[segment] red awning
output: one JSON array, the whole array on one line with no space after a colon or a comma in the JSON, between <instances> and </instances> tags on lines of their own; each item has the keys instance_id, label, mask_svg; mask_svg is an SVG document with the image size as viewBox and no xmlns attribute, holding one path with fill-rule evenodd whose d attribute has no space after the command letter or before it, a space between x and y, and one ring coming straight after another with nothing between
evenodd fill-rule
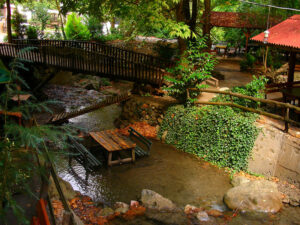
<instances>
[{"instance_id":1,"label":"red awning","mask_svg":"<svg viewBox=\"0 0 300 225\"><path fill-rule=\"evenodd\" d=\"M257 29L265 29L267 24L267 23L261 16L254 14L247 13L229 12L224 12L212 11L210 15L210 23L212 26L221 27L236 28ZM274 25L277 24L282 21L278 18L270 18L270 24ZM201 23L204 19L202 18Z\"/></svg>"},{"instance_id":2,"label":"red awning","mask_svg":"<svg viewBox=\"0 0 300 225\"><path fill-rule=\"evenodd\" d=\"M268 44L273 45L295 49L300 49L300 15L294 15L286 20L270 28L269 31L270 32L267 41ZM251 39L251 40L259 42L264 42L264 36L265 36L264 32L263 32L258 35L252 38Z\"/></svg>"}]
</instances>

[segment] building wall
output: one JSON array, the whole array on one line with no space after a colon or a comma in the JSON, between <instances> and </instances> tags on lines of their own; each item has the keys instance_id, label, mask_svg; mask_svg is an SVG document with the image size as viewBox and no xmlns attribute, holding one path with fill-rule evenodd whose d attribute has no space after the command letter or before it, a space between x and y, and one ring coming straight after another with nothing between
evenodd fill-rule
<instances>
[{"instance_id":1,"label":"building wall","mask_svg":"<svg viewBox=\"0 0 300 225\"><path fill-rule=\"evenodd\" d=\"M263 126L260 134L255 143L252 154L252 157L249 161L249 171L260 174L270 177L275 176L279 178L295 184L300 188L300 138L297 138L283 132L276 128L269 126Z\"/></svg>"}]
</instances>

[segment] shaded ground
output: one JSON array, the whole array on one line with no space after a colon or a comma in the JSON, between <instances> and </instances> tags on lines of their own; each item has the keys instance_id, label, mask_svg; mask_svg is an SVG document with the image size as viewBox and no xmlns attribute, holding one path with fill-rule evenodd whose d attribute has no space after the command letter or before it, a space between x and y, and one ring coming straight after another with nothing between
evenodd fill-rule
<instances>
[{"instance_id":1,"label":"shaded ground","mask_svg":"<svg viewBox=\"0 0 300 225\"><path fill-rule=\"evenodd\" d=\"M240 59L238 58L234 58L232 59L220 59L220 60L215 69L218 73L219 72L226 77L225 78L224 80L220 80L220 87L228 87L230 88L236 86L241 86L246 84L252 81L252 74L248 72L241 72L240 69Z\"/></svg>"},{"instance_id":2,"label":"shaded ground","mask_svg":"<svg viewBox=\"0 0 300 225\"><path fill-rule=\"evenodd\" d=\"M235 86L243 86L252 81L252 74L248 72L241 72L240 69L240 58L233 58L229 59L219 58L219 62L216 66L214 70L224 76L224 80L220 80L219 83L219 87L222 88L231 88ZM200 101L209 101L216 96L216 94L210 93L202 93L202 95L197 99Z\"/></svg>"}]
</instances>

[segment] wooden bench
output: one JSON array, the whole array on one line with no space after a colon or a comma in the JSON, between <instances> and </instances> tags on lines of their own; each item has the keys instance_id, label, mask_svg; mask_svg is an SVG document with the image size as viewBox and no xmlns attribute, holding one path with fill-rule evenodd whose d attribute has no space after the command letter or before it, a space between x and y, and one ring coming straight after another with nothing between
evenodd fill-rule
<instances>
[{"instance_id":1,"label":"wooden bench","mask_svg":"<svg viewBox=\"0 0 300 225\"><path fill-rule=\"evenodd\" d=\"M69 155L69 164L71 164L72 158L75 158L76 162L77 161L86 167L97 167L102 166L102 163L93 155L81 144L77 142L74 138L70 137L69 139L71 142L74 148L74 149L77 154L73 155Z\"/></svg>"},{"instance_id":2,"label":"wooden bench","mask_svg":"<svg viewBox=\"0 0 300 225\"><path fill-rule=\"evenodd\" d=\"M131 140L133 141L137 144L135 148L135 154L139 157L149 156L150 155L150 151L152 144L152 142L147 139L142 135L138 132L132 128L130 127L128 131L129 131L130 137Z\"/></svg>"},{"instance_id":3,"label":"wooden bench","mask_svg":"<svg viewBox=\"0 0 300 225\"><path fill-rule=\"evenodd\" d=\"M135 160L135 150L136 144L131 140L125 136L122 135L117 132L109 130L105 131L97 132L91 132L89 133L91 137L101 145L108 153L108 161L107 159L108 166L112 166L112 165L130 162L134 162ZM131 157L122 159L119 154L118 155L118 159L113 161L112 156L113 158L113 153L117 153L121 152L119 151L131 151Z\"/></svg>"}]
</instances>

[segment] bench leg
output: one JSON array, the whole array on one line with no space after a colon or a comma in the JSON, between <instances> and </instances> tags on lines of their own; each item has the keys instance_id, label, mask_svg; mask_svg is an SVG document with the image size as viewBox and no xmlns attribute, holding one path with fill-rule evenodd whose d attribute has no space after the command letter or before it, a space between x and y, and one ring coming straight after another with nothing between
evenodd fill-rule
<instances>
[{"instance_id":1,"label":"bench leg","mask_svg":"<svg viewBox=\"0 0 300 225\"><path fill-rule=\"evenodd\" d=\"M107 161L109 167L110 166L112 165L111 161L112 163L112 152L109 152L108 155L108 163Z\"/></svg>"},{"instance_id":2,"label":"bench leg","mask_svg":"<svg viewBox=\"0 0 300 225\"><path fill-rule=\"evenodd\" d=\"M134 147L131 151L132 157L132 162L135 162L135 151Z\"/></svg>"}]
</instances>

